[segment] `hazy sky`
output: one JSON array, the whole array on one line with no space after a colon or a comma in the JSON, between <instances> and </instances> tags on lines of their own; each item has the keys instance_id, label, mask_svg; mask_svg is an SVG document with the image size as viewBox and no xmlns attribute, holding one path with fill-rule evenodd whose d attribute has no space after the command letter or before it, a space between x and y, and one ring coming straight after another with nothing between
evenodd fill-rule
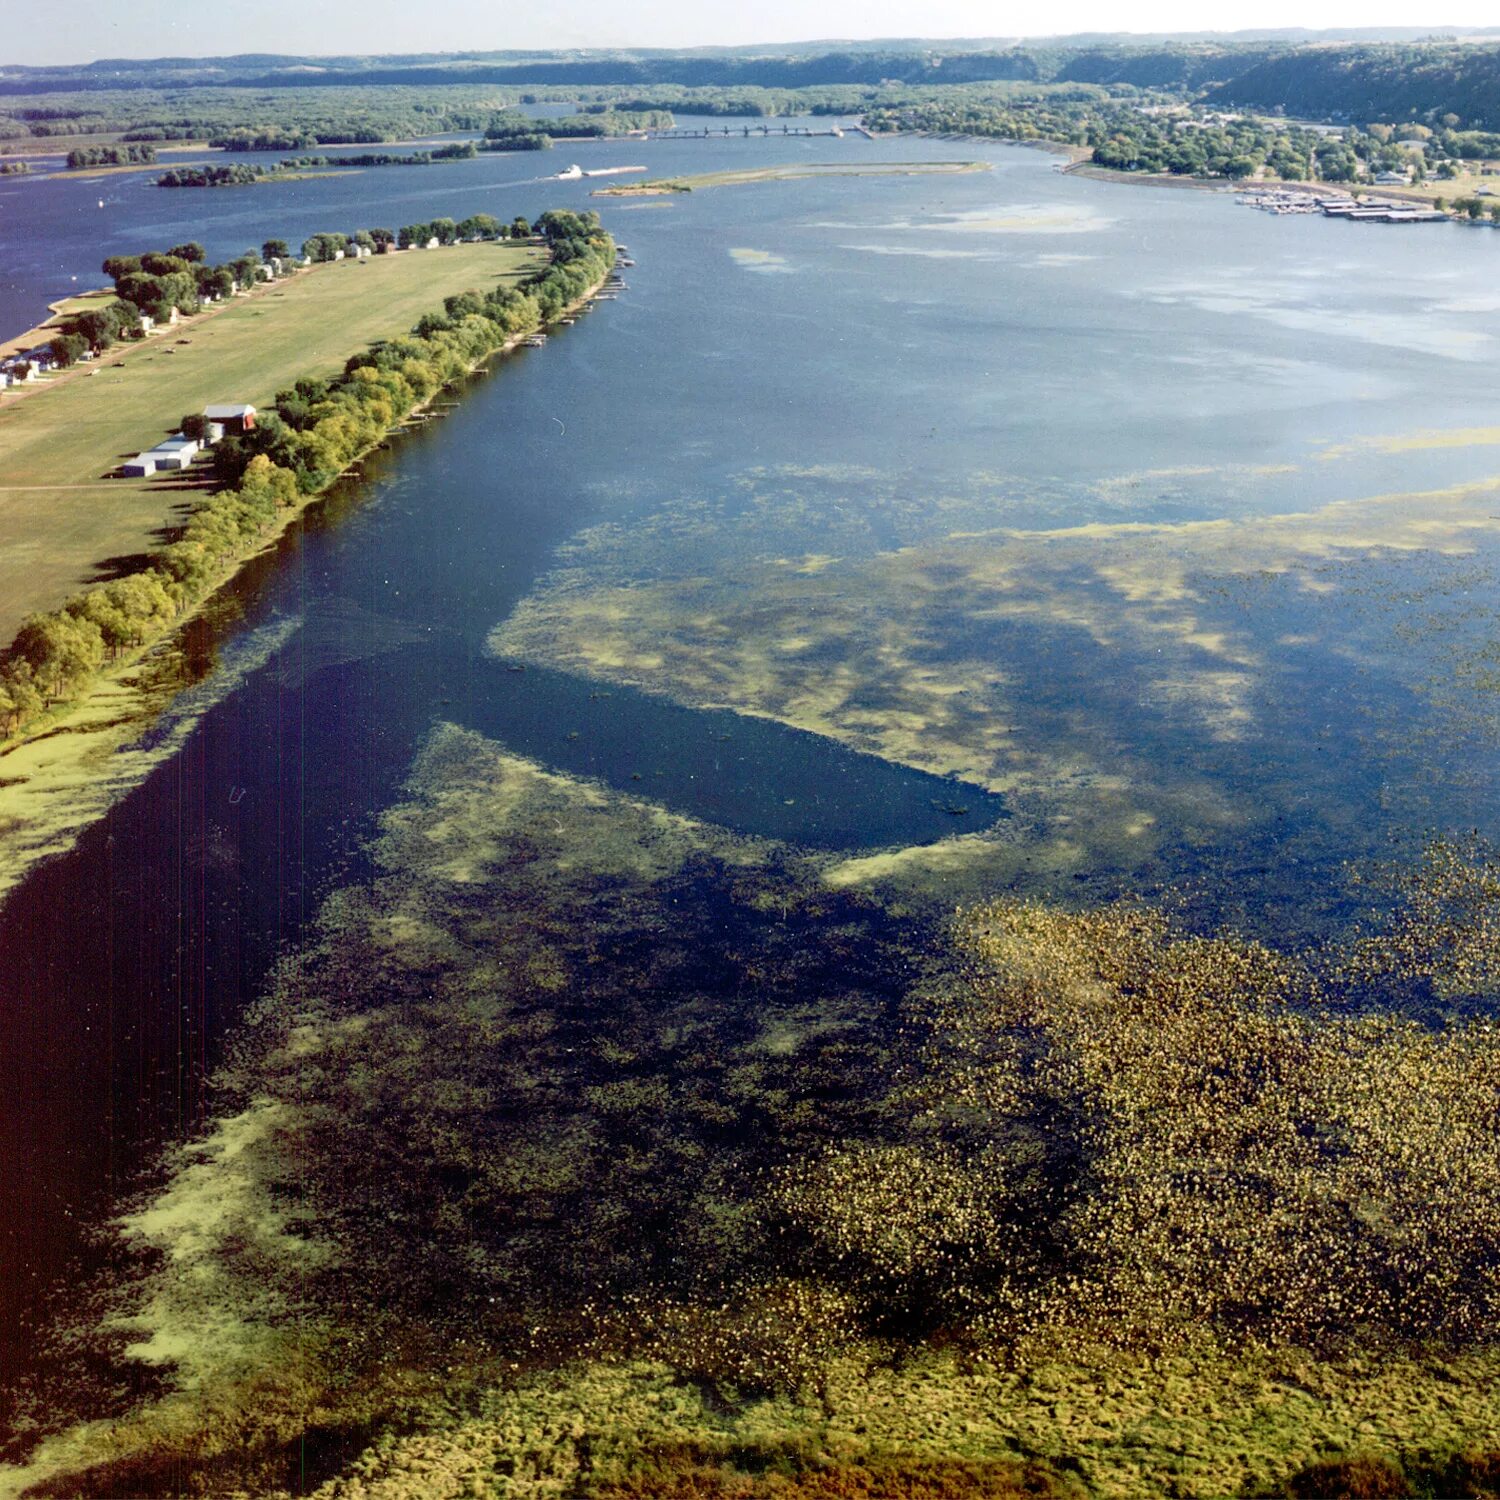
<instances>
[{"instance_id":1,"label":"hazy sky","mask_svg":"<svg viewBox=\"0 0 1500 1500\"><path fill-rule=\"evenodd\" d=\"M741 5L703 4L701 0L542 0L528 4L491 0L259 0L218 8L193 0L0 0L0 63L77 63L102 57L195 56L241 52L350 53L620 45L683 46L768 42L830 37L1039 35L1092 30L1166 31L1286 26L1479 26L1497 23L1495 0L1445 0L1433 8L1386 0L1145 0L1130 6L1085 0L1011 6L971 0L769 0Z\"/></svg>"}]
</instances>

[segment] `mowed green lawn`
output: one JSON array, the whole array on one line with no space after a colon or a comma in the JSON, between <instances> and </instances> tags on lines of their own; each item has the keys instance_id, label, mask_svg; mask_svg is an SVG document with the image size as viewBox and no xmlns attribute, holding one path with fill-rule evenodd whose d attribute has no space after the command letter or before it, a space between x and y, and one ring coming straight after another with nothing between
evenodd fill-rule
<instances>
[{"instance_id":1,"label":"mowed green lawn","mask_svg":"<svg viewBox=\"0 0 1500 1500\"><path fill-rule=\"evenodd\" d=\"M188 474L165 474L142 480L108 478L118 464L175 431L183 415L213 403L244 402L267 407L275 393L301 376L337 374L349 356L377 339L403 334L452 293L513 281L542 265L545 253L537 247L484 243L317 266L156 334L144 343L113 348L93 364L57 378L50 388L0 393L0 644L8 642L27 613L57 607L79 588L99 578L101 565L159 544L163 529L178 522L197 492Z\"/></svg>"}]
</instances>

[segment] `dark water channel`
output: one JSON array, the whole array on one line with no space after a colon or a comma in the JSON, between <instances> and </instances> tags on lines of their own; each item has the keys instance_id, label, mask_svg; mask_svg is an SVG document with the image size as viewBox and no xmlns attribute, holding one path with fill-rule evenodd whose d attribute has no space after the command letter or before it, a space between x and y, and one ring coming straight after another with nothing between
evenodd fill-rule
<instances>
[{"instance_id":1,"label":"dark water channel","mask_svg":"<svg viewBox=\"0 0 1500 1500\"><path fill-rule=\"evenodd\" d=\"M290 640L201 720L183 748L64 855L40 867L0 906L1 1160L19 1166L0 1177L0 1359L24 1368L30 1311L78 1249L78 1229L102 1212L162 1141L186 1137L204 1117L204 1086L225 1027L260 987L279 950L301 934L323 891L366 873L365 845L434 723L446 719L497 738L506 748L749 834L835 849L927 842L1004 816L1003 800L764 720L678 708L666 700L533 668L520 671L483 653L484 635L532 583L558 545L597 512L595 495L565 493L546 479L548 427L527 421L525 388L550 377L544 359L475 378L446 422L403 438L243 577L194 632L190 650L206 667L224 645L296 621ZM498 478L486 433L540 431L540 455L518 440Z\"/></svg>"},{"instance_id":2,"label":"dark water channel","mask_svg":"<svg viewBox=\"0 0 1500 1500\"><path fill-rule=\"evenodd\" d=\"M926 842L995 822L1001 801L759 720L679 709L662 699L491 659L483 643L581 528L644 514L667 498L723 496L746 474L795 470L807 487L858 495L876 474L917 487L980 485L997 526L1271 513L1363 494L1488 477L1496 449L1356 456L1341 466L1308 462L1320 443L1431 426L1482 426L1500 406L1492 274L1500 238L1440 229L1421 240L1319 222L1283 223L1192 194L1133 192L1059 178L1039 154L967 143L771 140L653 146L652 170L663 175L785 160L987 156L995 172L956 179L832 179L694 194L692 200L606 206L606 222L640 262L627 297L472 382L446 420L404 438L241 578L193 635L201 660L292 625L287 642L207 711L178 751L64 855L36 869L0 910L0 1363L24 1366L31 1313L81 1252L83 1227L105 1213L163 1142L186 1138L203 1119L205 1082L228 1029L332 884L366 875L363 850L435 722L476 728L512 750L745 832L839 850ZM138 177L0 189L0 235L26 248L8 264L0 307L18 327L105 254L198 237L217 258L265 237L484 210L501 216L587 201L585 187L522 180L535 164L488 160L224 193L164 195ZM1039 659L1035 711L1067 715L1068 663ZM1382 770L1349 744L1346 777L1373 808ZM555 151L548 165L635 160L614 143ZM1298 755L1327 776L1322 747L1288 741L1286 781L1298 781ZM1126 501L1092 481L1141 473Z\"/></svg>"}]
</instances>

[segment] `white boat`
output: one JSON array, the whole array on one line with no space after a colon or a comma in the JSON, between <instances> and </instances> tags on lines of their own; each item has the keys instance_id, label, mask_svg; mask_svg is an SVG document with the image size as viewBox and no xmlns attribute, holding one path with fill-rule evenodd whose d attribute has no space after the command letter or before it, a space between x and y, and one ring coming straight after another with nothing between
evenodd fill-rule
<instances>
[{"instance_id":1,"label":"white boat","mask_svg":"<svg viewBox=\"0 0 1500 1500\"><path fill-rule=\"evenodd\" d=\"M576 164L571 164L567 169L557 174L555 179L560 181L581 179L584 175L582 168Z\"/></svg>"}]
</instances>

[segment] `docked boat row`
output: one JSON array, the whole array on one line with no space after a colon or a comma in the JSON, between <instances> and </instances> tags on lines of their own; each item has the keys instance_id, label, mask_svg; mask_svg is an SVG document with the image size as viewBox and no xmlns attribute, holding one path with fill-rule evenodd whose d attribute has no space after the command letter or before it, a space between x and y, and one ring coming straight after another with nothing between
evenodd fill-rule
<instances>
[{"instance_id":1,"label":"docked boat row","mask_svg":"<svg viewBox=\"0 0 1500 1500\"><path fill-rule=\"evenodd\" d=\"M1340 193L1323 193L1282 189L1249 190L1237 196L1236 203L1277 215L1317 214L1359 222L1400 223L1425 223L1448 222L1452 216L1441 210L1411 201Z\"/></svg>"}]
</instances>

